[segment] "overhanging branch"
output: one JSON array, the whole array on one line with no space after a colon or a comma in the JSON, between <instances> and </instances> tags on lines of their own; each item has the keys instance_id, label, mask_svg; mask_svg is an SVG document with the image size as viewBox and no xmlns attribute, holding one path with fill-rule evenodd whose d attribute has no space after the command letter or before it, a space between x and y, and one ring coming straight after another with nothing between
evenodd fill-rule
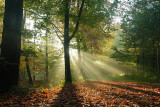
<instances>
[{"instance_id":1,"label":"overhanging branch","mask_svg":"<svg viewBox=\"0 0 160 107\"><path fill-rule=\"evenodd\" d=\"M69 39L71 40L75 35L78 29L79 25L80 19L82 12L84 4L84 1L86 0L82 0L82 2L78 16L78 20L77 20L75 29L74 29L73 33L70 37Z\"/></svg>"},{"instance_id":2,"label":"overhanging branch","mask_svg":"<svg viewBox=\"0 0 160 107\"><path fill-rule=\"evenodd\" d=\"M34 14L40 17L39 19L43 19L43 16L39 15L33 11L24 9L23 10Z\"/></svg>"},{"instance_id":3,"label":"overhanging branch","mask_svg":"<svg viewBox=\"0 0 160 107\"><path fill-rule=\"evenodd\" d=\"M63 41L60 36L58 35L58 32L60 32L60 33L64 37L63 33L60 30L55 24L51 22L50 24L52 24L53 29L53 27L58 37L62 43L63 45ZM34 11L31 11L31 10L26 10L26 9L23 9L24 11L27 11L32 13L38 16L38 17L41 17L39 19L44 19L44 17L42 16L37 14L37 13L35 13ZM59 31L57 32L57 30ZM55 29L55 28L57 28ZM56 29L58 29L56 30Z\"/></svg>"},{"instance_id":4,"label":"overhanging branch","mask_svg":"<svg viewBox=\"0 0 160 107\"><path fill-rule=\"evenodd\" d=\"M56 27L52 24L53 29L55 30L57 36L60 40L62 43L63 44L64 44L63 40L61 38L58 34L57 30L55 29L53 28Z\"/></svg>"},{"instance_id":5,"label":"overhanging branch","mask_svg":"<svg viewBox=\"0 0 160 107\"><path fill-rule=\"evenodd\" d=\"M60 30L55 24L51 23L53 28L53 25L60 33L64 38L64 35Z\"/></svg>"}]
</instances>

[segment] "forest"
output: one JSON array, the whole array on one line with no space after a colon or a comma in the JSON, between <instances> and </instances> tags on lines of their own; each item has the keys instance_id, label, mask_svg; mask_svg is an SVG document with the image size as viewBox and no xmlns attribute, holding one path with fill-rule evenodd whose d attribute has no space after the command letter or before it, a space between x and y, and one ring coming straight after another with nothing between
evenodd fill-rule
<instances>
[{"instance_id":1,"label":"forest","mask_svg":"<svg viewBox=\"0 0 160 107\"><path fill-rule=\"evenodd\" d=\"M3 107L160 107L160 0L0 0L0 106Z\"/></svg>"}]
</instances>

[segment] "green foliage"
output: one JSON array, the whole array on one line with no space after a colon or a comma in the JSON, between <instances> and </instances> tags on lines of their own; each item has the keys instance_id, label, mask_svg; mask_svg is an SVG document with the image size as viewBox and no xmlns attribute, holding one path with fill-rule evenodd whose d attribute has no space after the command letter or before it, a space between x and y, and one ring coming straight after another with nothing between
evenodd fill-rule
<instances>
[{"instance_id":1,"label":"green foliage","mask_svg":"<svg viewBox=\"0 0 160 107\"><path fill-rule=\"evenodd\" d=\"M115 75L113 75L109 78L112 80L117 81L125 81L140 82L144 82L155 83L159 83L160 82L159 75L160 74L155 74L152 72L145 72L141 71L135 72L137 71L132 71L132 72L125 74L126 73L122 74L118 75L119 74Z\"/></svg>"},{"instance_id":2,"label":"green foliage","mask_svg":"<svg viewBox=\"0 0 160 107\"><path fill-rule=\"evenodd\" d=\"M121 27L123 30L121 36L122 40L121 42L123 46L123 47L121 50L121 52L117 50L115 50L115 53L111 56L119 60L123 61L127 62L125 61L136 63L138 70L139 68L143 71L147 71L146 72L150 71L155 72L159 72L159 65L160 57L159 59L160 53L159 44L158 44L160 41L159 33L160 35L160 28L159 24L160 20L159 13L160 15L160 2L158 1L153 1L149 0L143 1L145 0L140 0L135 2L131 1L128 1L129 9L127 8L124 9L124 14L122 22Z\"/></svg>"},{"instance_id":3,"label":"green foliage","mask_svg":"<svg viewBox=\"0 0 160 107\"><path fill-rule=\"evenodd\" d=\"M27 56L25 55L30 56L36 56L36 52L34 51L33 47L27 47L25 46L22 50L22 55Z\"/></svg>"},{"instance_id":4,"label":"green foliage","mask_svg":"<svg viewBox=\"0 0 160 107\"><path fill-rule=\"evenodd\" d=\"M33 30L27 29L25 29L22 33L22 37L29 39L33 38L38 32Z\"/></svg>"},{"instance_id":5,"label":"green foliage","mask_svg":"<svg viewBox=\"0 0 160 107\"><path fill-rule=\"evenodd\" d=\"M132 55L124 51L120 51L115 47L112 49L115 51L111 56L111 57L116 59L116 60L124 62L135 63L136 61L136 57L135 57Z\"/></svg>"},{"instance_id":6,"label":"green foliage","mask_svg":"<svg viewBox=\"0 0 160 107\"><path fill-rule=\"evenodd\" d=\"M2 36L3 26L3 22L4 12L4 8L5 4L4 6L4 0L1 0L0 3L0 45L1 43Z\"/></svg>"}]
</instances>

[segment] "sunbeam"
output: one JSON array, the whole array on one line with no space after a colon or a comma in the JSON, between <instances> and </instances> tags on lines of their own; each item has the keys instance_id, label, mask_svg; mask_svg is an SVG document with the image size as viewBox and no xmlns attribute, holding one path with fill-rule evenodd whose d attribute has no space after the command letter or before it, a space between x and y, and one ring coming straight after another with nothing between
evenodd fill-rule
<instances>
[{"instance_id":1,"label":"sunbeam","mask_svg":"<svg viewBox=\"0 0 160 107\"><path fill-rule=\"evenodd\" d=\"M78 58L78 53L76 49L70 49L70 57L71 63L72 77L74 81L89 80L109 80L108 76L110 76L114 74L118 74L119 75L124 73L129 69L125 66L120 65L117 61L115 61L112 59L108 57L100 55L94 55L81 51L81 59Z\"/></svg>"},{"instance_id":2,"label":"sunbeam","mask_svg":"<svg viewBox=\"0 0 160 107\"><path fill-rule=\"evenodd\" d=\"M61 55L54 65L52 69L50 69L49 73L51 74L49 75L50 81L49 86L52 87L59 85L63 85L65 76L63 75L65 74L64 67L64 59L63 55Z\"/></svg>"}]
</instances>

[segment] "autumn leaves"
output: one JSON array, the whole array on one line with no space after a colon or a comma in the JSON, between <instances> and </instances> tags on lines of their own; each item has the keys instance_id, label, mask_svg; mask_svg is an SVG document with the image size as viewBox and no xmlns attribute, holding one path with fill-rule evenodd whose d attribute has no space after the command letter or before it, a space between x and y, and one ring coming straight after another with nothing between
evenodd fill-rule
<instances>
[{"instance_id":1,"label":"autumn leaves","mask_svg":"<svg viewBox=\"0 0 160 107\"><path fill-rule=\"evenodd\" d=\"M58 87L51 89L32 90L26 95L21 95L15 96L7 100L3 99L3 100L4 101L0 102L0 106L8 106L6 105L15 106L40 106L38 107L45 106L49 106L47 107L54 106L66 106L73 107L71 106L85 107L89 106L96 107L102 106L103 107L115 107L119 106L121 107L130 106L137 107L156 106L160 106L160 90L159 85L155 85L130 82L120 82L100 81L88 81L90 82L85 82L77 83L70 85L65 85L62 87Z\"/></svg>"}]
</instances>

